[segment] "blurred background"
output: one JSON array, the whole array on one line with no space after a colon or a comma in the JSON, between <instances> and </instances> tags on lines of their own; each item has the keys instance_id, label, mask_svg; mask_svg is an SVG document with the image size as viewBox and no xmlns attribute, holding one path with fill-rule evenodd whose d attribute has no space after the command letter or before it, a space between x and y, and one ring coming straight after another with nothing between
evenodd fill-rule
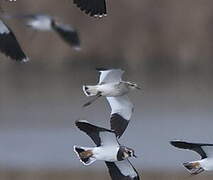
<instances>
[{"instance_id":1,"label":"blurred background","mask_svg":"<svg viewBox=\"0 0 213 180\"><path fill-rule=\"evenodd\" d=\"M142 179L189 179L189 175L182 167L181 162L194 160L199 157L194 153L180 150L170 146L169 141L176 139L198 142L213 143L212 122L213 113L212 109L213 103L213 65L212 61L213 55L213 0L187 0L183 1L171 0L107 0L108 17L101 19L97 19L89 17L83 13L69 0L18 0L14 4L2 0L1 5L5 12L10 14L23 13L46 13L57 17L64 23L70 24L79 31L82 45L82 51L76 52L65 43L54 33L36 33L25 27L21 21L12 19L5 21L13 30L25 53L30 57L31 61L26 64L19 64L0 54L0 180L31 180L92 179L111 179L103 162L96 162L88 167L83 166L73 152L73 145L93 146L92 141L83 133L78 130L73 124L76 119L82 118L101 126L109 127L109 119L110 109L104 97L88 108L82 108L82 105L89 100L82 92L82 84L95 84L98 79L98 74L95 70L96 67L114 68L121 68L125 70L124 79L136 82L142 87L142 91L135 91L129 95L135 106L135 110L127 130L119 141L124 144L135 149L138 158L131 161L140 173ZM213 173L206 173L197 176L192 179L212 179Z\"/></svg>"}]
</instances>

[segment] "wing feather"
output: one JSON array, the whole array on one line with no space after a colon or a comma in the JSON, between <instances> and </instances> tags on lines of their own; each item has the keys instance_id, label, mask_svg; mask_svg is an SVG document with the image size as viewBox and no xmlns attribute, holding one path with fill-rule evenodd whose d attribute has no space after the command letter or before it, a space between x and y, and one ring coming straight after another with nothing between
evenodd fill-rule
<instances>
[{"instance_id":1,"label":"wing feather","mask_svg":"<svg viewBox=\"0 0 213 180\"><path fill-rule=\"evenodd\" d=\"M81 9L81 11L85 12L85 13L90 15L91 16L96 16L101 17L105 15L106 15L106 4L105 0L85 0L87 1L83 0L73 0L73 3L77 5L77 7Z\"/></svg>"},{"instance_id":2,"label":"wing feather","mask_svg":"<svg viewBox=\"0 0 213 180\"><path fill-rule=\"evenodd\" d=\"M101 70L99 71L101 74L100 73L99 84L105 83L109 83L120 82L123 74L124 72L123 70L119 69L112 69L108 70Z\"/></svg>"},{"instance_id":3,"label":"wing feather","mask_svg":"<svg viewBox=\"0 0 213 180\"><path fill-rule=\"evenodd\" d=\"M204 159L210 156L213 156L213 144L196 143L191 143L182 141L171 141L170 143L174 146L178 148L191 150L194 151L200 155L202 159Z\"/></svg>"},{"instance_id":4,"label":"wing feather","mask_svg":"<svg viewBox=\"0 0 213 180\"><path fill-rule=\"evenodd\" d=\"M111 176L112 180L138 180L140 179L139 176L138 172L136 170L132 165L128 159L126 159L126 160L114 162L105 162L108 168L110 176Z\"/></svg>"},{"instance_id":5,"label":"wing feather","mask_svg":"<svg viewBox=\"0 0 213 180\"><path fill-rule=\"evenodd\" d=\"M61 38L71 46L76 48L80 48L80 41L79 37L78 32L71 27L67 25L61 24L57 24L53 23L53 28L58 34Z\"/></svg>"},{"instance_id":6,"label":"wing feather","mask_svg":"<svg viewBox=\"0 0 213 180\"><path fill-rule=\"evenodd\" d=\"M125 96L111 97L106 97L108 102L109 102L111 109L111 120L110 118L111 129L115 131L117 137L121 137L124 132L126 129L130 120L134 108L132 103L130 101L127 95L123 95Z\"/></svg>"},{"instance_id":7,"label":"wing feather","mask_svg":"<svg viewBox=\"0 0 213 180\"><path fill-rule=\"evenodd\" d=\"M103 146L118 145L118 144L114 131L113 131L100 127L91 124L87 121L85 120L79 120L75 122L76 126L82 131L86 133L93 141L97 146Z\"/></svg>"},{"instance_id":8,"label":"wing feather","mask_svg":"<svg viewBox=\"0 0 213 180\"><path fill-rule=\"evenodd\" d=\"M5 55L10 57L12 59L17 61L24 62L28 61L28 59L24 52L23 51L16 38L14 34L10 28L1 20L0 21L0 51L5 54Z\"/></svg>"}]
</instances>

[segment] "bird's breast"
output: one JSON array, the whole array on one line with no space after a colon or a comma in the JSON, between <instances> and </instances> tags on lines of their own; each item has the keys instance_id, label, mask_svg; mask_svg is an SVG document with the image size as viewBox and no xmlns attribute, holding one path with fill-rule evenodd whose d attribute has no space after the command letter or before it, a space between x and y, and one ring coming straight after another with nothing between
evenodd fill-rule
<instances>
[{"instance_id":1,"label":"bird's breast","mask_svg":"<svg viewBox=\"0 0 213 180\"><path fill-rule=\"evenodd\" d=\"M210 171L208 170L213 170L213 158L207 158L200 161L200 163L201 167L205 170Z\"/></svg>"},{"instance_id":2,"label":"bird's breast","mask_svg":"<svg viewBox=\"0 0 213 180\"><path fill-rule=\"evenodd\" d=\"M119 148L115 146L116 147L101 147L103 146L94 148L93 153L94 155L93 156L98 160L108 161L112 162L117 161L117 155Z\"/></svg>"},{"instance_id":3,"label":"bird's breast","mask_svg":"<svg viewBox=\"0 0 213 180\"><path fill-rule=\"evenodd\" d=\"M104 96L109 96L113 97L117 96L121 96L127 93L128 91L128 89L124 88L125 87L118 85L120 84L115 83L111 83L109 84L105 84L101 85L98 87L98 91L100 91L103 97Z\"/></svg>"}]
</instances>

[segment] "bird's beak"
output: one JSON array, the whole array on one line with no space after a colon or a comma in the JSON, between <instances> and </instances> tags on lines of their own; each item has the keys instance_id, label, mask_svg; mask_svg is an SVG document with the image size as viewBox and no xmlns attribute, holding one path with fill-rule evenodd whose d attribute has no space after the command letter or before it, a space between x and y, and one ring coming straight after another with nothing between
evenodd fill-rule
<instances>
[{"instance_id":1,"label":"bird's beak","mask_svg":"<svg viewBox=\"0 0 213 180\"><path fill-rule=\"evenodd\" d=\"M134 158L138 158L137 157L134 153L133 156Z\"/></svg>"},{"instance_id":2,"label":"bird's beak","mask_svg":"<svg viewBox=\"0 0 213 180\"><path fill-rule=\"evenodd\" d=\"M137 86L136 89L141 90L142 88Z\"/></svg>"}]
</instances>

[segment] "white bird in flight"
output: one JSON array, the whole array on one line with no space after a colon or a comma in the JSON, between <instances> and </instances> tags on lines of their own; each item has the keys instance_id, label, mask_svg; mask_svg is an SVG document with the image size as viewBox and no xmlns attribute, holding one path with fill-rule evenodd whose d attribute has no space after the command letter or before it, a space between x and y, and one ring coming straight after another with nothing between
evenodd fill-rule
<instances>
[{"instance_id":1,"label":"white bird in flight","mask_svg":"<svg viewBox=\"0 0 213 180\"><path fill-rule=\"evenodd\" d=\"M78 120L77 122L76 120L76 125L79 129L87 134L93 140L97 147L86 147L74 146L74 151L77 155L82 163L85 165L89 165L96 161L96 160L100 160L105 161L112 179L113 180L121 179L130 180L139 180L139 177L137 172L128 159L130 157L136 157L134 153L134 150L125 146L121 146L117 140L115 133L113 131L100 127L91 124L87 121L83 120Z\"/></svg>"},{"instance_id":2,"label":"white bird in flight","mask_svg":"<svg viewBox=\"0 0 213 180\"><path fill-rule=\"evenodd\" d=\"M0 51L6 55L7 56L14 60L21 62L27 62L29 59L25 54L22 49L14 34L10 28L1 20L0 21Z\"/></svg>"},{"instance_id":3,"label":"white bird in flight","mask_svg":"<svg viewBox=\"0 0 213 180\"><path fill-rule=\"evenodd\" d=\"M126 81L122 81L122 79L121 79L124 72L123 70L119 69L108 69L110 70L104 69L97 69L100 73L99 83L96 85L83 85L83 90L86 96L95 96L97 97L93 100L88 102L89 103L84 104L84 106L88 106L98 98L102 96L109 97L120 97L125 95L131 91L131 90L140 89L136 83L134 83Z\"/></svg>"},{"instance_id":4,"label":"white bird in flight","mask_svg":"<svg viewBox=\"0 0 213 180\"><path fill-rule=\"evenodd\" d=\"M111 118L110 122L111 126L111 129L115 131L117 137L119 138L124 132L127 127L133 111L133 105L130 101L127 95L131 90L140 89L137 84L125 81L122 81L121 77L124 72L123 70L119 69L111 69L109 70L99 69L100 73L99 83L97 85L91 86L83 86L83 90L86 95L89 96L96 96L96 97L85 104L83 105L84 107L89 105L95 101L97 99L102 96L105 96L110 105L111 109Z\"/></svg>"},{"instance_id":5,"label":"white bird in flight","mask_svg":"<svg viewBox=\"0 0 213 180\"><path fill-rule=\"evenodd\" d=\"M197 153L201 156L201 160L194 161L190 162L183 163L184 167L193 175L199 174L200 173L204 171L212 171L213 169L213 144L194 143L193 143L192 143L176 140L178 141L171 141L170 144L178 148L191 150L196 152Z\"/></svg>"}]
</instances>

